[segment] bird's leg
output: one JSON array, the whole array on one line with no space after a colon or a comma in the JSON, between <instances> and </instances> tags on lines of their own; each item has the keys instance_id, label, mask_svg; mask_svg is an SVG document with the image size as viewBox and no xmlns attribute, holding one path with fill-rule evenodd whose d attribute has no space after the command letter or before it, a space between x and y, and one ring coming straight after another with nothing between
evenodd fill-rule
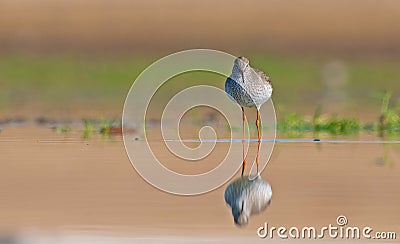
<instances>
[{"instance_id":1,"label":"bird's leg","mask_svg":"<svg viewBox=\"0 0 400 244\"><path fill-rule=\"evenodd\" d=\"M261 141L260 124L260 113L258 109L257 110L257 114L256 125L258 133L258 145L257 149L258 148L256 157L257 171L257 175L259 172L259 157Z\"/></svg>"},{"instance_id":2,"label":"bird's leg","mask_svg":"<svg viewBox=\"0 0 400 244\"><path fill-rule=\"evenodd\" d=\"M245 147L245 143L244 141L245 137L245 133L246 119L247 121L246 116L244 111L244 107L241 107L242 111L243 124L242 137L242 155L243 157L242 172L241 174L243 177L246 165L246 160Z\"/></svg>"}]
</instances>

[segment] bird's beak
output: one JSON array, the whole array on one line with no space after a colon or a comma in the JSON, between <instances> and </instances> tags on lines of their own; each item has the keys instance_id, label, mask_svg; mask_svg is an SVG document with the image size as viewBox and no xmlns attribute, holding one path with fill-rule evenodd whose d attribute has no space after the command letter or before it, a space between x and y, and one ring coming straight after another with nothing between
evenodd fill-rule
<instances>
[{"instance_id":1,"label":"bird's beak","mask_svg":"<svg viewBox=\"0 0 400 244\"><path fill-rule=\"evenodd\" d=\"M246 69L247 69L248 65L247 63L242 70L243 73Z\"/></svg>"}]
</instances>

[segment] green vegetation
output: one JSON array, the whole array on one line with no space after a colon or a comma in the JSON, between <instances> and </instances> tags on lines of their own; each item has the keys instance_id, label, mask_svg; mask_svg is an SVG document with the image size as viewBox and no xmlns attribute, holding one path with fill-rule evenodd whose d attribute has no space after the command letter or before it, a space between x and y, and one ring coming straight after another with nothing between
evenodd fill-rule
<instances>
[{"instance_id":1,"label":"green vegetation","mask_svg":"<svg viewBox=\"0 0 400 244\"><path fill-rule=\"evenodd\" d=\"M89 139L92 135L99 134L105 138L110 139L114 135L121 135L122 133L122 129L121 122L115 119L111 120L104 119L100 121L99 121L87 119L83 120L84 125L83 136L84 139Z\"/></svg>"},{"instance_id":2,"label":"green vegetation","mask_svg":"<svg viewBox=\"0 0 400 244\"><path fill-rule=\"evenodd\" d=\"M360 123L358 119L346 118L339 118L336 114L330 117L324 116L319 117L316 119L310 118L306 118L298 114L290 113L280 122L278 122L277 129L278 127L278 132L286 134L290 137L301 137L304 133L311 132L318 134L319 133L327 133L331 135L354 135L358 134L361 130L365 129L367 130L368 126Z\"/></svg>"},{"instance_id":3,"label":"green vegetation","mask_svg":"<svg viewBox=\"0 0 400 244\"><path fill-rule=\"evenodd\" d=\"M379 120L379 121L376 126L380 134L383 135L386 133L389 135L396 135L400 134L400 113L397 112L394 108L390 106L390 101L392 94L391 92L387 92L382 95L382 99L381 114Z\"/></svg>"},{"instance_id":4,"label":"green vegetation","mask_svg":"<svg viewBox=\"0 0 400 244\"><path fill-rule=\"evenodd\" d=\"M278 132L285 134L290 137L300 137L304 135L304 133L313 133L317 135L320 133L327 133L331 135L356 135L361 132L378 132L381 137L387 135L391 136L400 135L400 112L390 105L390 101L392 96L392 92L385 92L381 97L381 101L382 105L380 119L375 123L363 123L354 118L340 118L336 115L330 116L320 114L322 110L319 106L315 111L314 116L309 118L299 114L290 113L285 116L283 120L279 121L277 126Z\"/></svg>"},{"instance_id":5,"label":"green vegetation","mask_svg":"<svg viewBox=\"0 0 400 244\"><path fill-rule=\"evenodd\" d=\"M122 107L126 95L135 78L149 65L164 55L138 56L127 57L111 56L107 57L97 56L84 57L69 55L40 55L2 54L0 58L0 110L22 107L29 109L31 105L35 110L56 111L60 109L74 111L77 107L99 112ZM278 111L298 110L298 108L312 108L325 94L329 90L322 74L325 66L333 60L325 58L296 55L246 54L250 59L253 66L265 71L271 76L274 89L274 101L278 106ZM395 60L377 60L345 59L338 60L343 65L346 79L342 88L346 95L345 100L346 106L351 108L358 104L362 104L373 109L378 109L377 104L370 95L389 87L396 94L400 94L400 88L398 84L400 75L399 62ZM169 97L173 92L178 91L191 84L204 84L211 83L223 89L224 78L200 73L206 72L194 72L194 74L187 74L173 78L174 82L168 89L169 93L162 92L161 96Z\"/></svg>"},{"instance_id":6,"label":"green vegetation","mask_svg":"<svg viewBox=\"0 0 400 244\"><path fill-rule=\"evenodd\" d=\"M132 83L139 74L143 70L153 61L149 58L144 57L132 59L122 58L111 58L109 59L101 57L91 58L86 58L70 56L52 56L50 55L38 56L1 55L0 60L0 109L11 108L21 106L28 107L31 105L36 108L43 109L43 111L63 109L75 110L77 107L94 110L122 106L125 97Z\"/></svg>"},{"instance_id":7,"label":"green vegetation","mask_svg":"<svg viewBox=\"0 0 400 244\"><path fill-rule=\"evenodd\" d=\"M338 88L346 97L339 99L344 103L340 115L323 115L321 107L317 107L312 116L306 116L318 101L322 101L329 89L323 73L326 66L333 60L320 57L260 54L255 55L245 54L251 61L253 66L265 71L271 76L274 89L274 99L279 117L277 126L278 132L291 137L300 137L307 133L337 135L356 135L362 132L374 132L381 136L400 136L400 103L396 105L391 94L400 94L399 78L400 72L398 60L369 59L358 59L344 58L333 62L339 63L339 70L346 81ZM93 56L89 57L52 55L39 55L3 54L0 58L0 112L7 111L2 116L8 116L21 108L38 112L38 116L49 111L70 111L69 114L81 111L90 111L92 116L100 116L105 112L114 116L121 113L125 96L136 77L149 65L163 55L126 57L117 56L111 57ZM167 103L171 95L194 84L210 84L223 88L225 77L205 72L189 72L173 78L170 83L160 88L149 107L151 111L162 109L162 105ZM91 120L84 120L83 138L89 138L94 134L99 134L105 137L120 133L120 125L114 120L95 121ZM389 88L390 91L379 95L381 102L380 114L375 121L366 123L356 119L358 115L351 112L361 104L370 111L378 111L379 103L370 95ZM67 133L72 130L66 125L52 128L58 133ZM230 128L226 130L240 131L242 127ZM301 111L296 114L289 111ZM353 117L349 117L350 112Z\"/></svg>"},{"instance_id":8,"label":"green vegetation","mask_svg":"<svg viewBox=\"0 0 400 244\"><path fill-rule=\"evenodd\" d=\"M114 134L118 134L122 133L122 127L121 123L114 119L115 120L104 120L102 121L99 129L99 132L103 137L108 138L112 138L110 137Z\"/></svg>"},{"instance_id":9,"label":"green vegetation","mask_svg":"<svg viewBox=\"0 0 400 244\"><path fill-rule=\"evenodd\" d=\"M94 131L93 121L85 119L84 121L83 119L84 124L84 128L83 135L84 139L89 139L93 133Z\"/></svg>"},{"instance_id":10,"label":"green vegetation","mask_svg":"<svg viewBox=\"0 0 400 244\"><path fill-rule=\"evenodd\" d=\"M53 130L57 133L67 133L71 132L71 128L67 125L63 125L61 126L57 126L53 127Z\"/></svg>"}]
</instances>

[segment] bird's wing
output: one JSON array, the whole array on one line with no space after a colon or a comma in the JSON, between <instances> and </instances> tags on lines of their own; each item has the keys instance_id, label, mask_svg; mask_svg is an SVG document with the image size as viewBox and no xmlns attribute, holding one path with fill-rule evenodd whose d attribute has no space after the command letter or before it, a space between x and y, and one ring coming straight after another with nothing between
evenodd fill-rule
<instances>
[{"instance_id":1,"label":"bird's wing","mask_svg":"<svg viewBox=\"0 0 400 244\"><path fill-rule=\"evenodd\" d=\"M271 82L269 77L262 71L255 68L252 69L258 74L259 78L260 77L264 84L270 84Z\"/></svg>"}]
</instances>

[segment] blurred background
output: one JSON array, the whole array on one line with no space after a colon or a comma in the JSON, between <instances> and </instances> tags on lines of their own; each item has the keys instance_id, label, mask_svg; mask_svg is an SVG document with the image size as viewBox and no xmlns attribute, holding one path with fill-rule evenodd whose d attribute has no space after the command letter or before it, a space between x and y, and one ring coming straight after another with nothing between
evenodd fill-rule
<instances>
[{"instance_id":1,"label":"blurred background","mask_svg":"<svg viewBox=\"0 0 400 244\"><path fill-rule=\"evenodd\" d=\"M362 127L353 120L320 119L321 113L375 123L364 128L372 134L356 134L357 139L375 139L379 129L400 134L400 0L292 0L241 1L127 0L53 0L0 0L0 243L131 243L131 239L118 240L101 238L111 233L126 233L142 238L133 241L158 243L163 236L195 236L202 239L220 235L227 242L257 240L256 229L266 221L276 226L323 226L334 224L337 216L343 214L347 216L352 226L370 226L377 231L399 231L400 198L398 193L400 152L398 144L343 144L277 143L263 177L271 183L274 193L272 204L263 214L253 217L248 228L239 229L234 226L231 214L223 199L224 186L207 194L193 197L181 197L164 193L146 183L132 167L124 150L119 122L126 96L134 80L148 65L166 55L186 49L201 48L214 49L249 58L253 66L266 72L271 78L274 89L273 101L281 128L313 129L324 127L331 134L313 135L309 138L336 139L342 134L351 134ZM227 150L226 144L218 145L215 154L198 163L181 164L166 148L158 134L152 146L169 168L201 173L216 165ZM199 75L195 72L174 78L177 86L159 93L154 104L154 120L148 120L147 127L158 124L159 103L168 101L169 92L180 91L179 85L202 81L223 88L225 77L209 74ZM218 117L210 113L205 116L195 115L189 118L188 138L198 137L195 126L218 125L227 133L225 124L218 124ZM313 117L306 124L294 113ZM185 239L169 239L169 243L188 243ZM134 143L144 143L136 134ZM253 146L249 161L253 160L255 151ZM82 240L81 233L92 237ZM33 238L37 230L45 232ZM293 137L303 136L296 130ZM237 151L237 159L241 158L241 151ZM138 132L134 126L130 132Z\"/></svg>"},{"instance_id":2,"label":"blurred background","mask_svg":"<svg viewBox=\"0 0 400 244\"><path fill-rule=\"evenodd\" d=\"M50 117L119 116L128 90L139 73L152 62L166 55L182 50L196 48L205 48L221 50L238 56L248 56L254 66L263 70L271 76L275 90L274 99L279 114L296 111L312 114L316 106L321 105L325 112L352 114L356 117L376 118L379 114L380 101L378 97L384 90L393 92L395 102L399 93L400 55L400 4L392 0L377 1L373 0L327 1L309 0L283 1L189 1L172 0L128 1L123 0L107 1L57 1L1 0L0 5L0 109L2 116L36 117L45 114Z\"/></svg>"}]
</instances>

